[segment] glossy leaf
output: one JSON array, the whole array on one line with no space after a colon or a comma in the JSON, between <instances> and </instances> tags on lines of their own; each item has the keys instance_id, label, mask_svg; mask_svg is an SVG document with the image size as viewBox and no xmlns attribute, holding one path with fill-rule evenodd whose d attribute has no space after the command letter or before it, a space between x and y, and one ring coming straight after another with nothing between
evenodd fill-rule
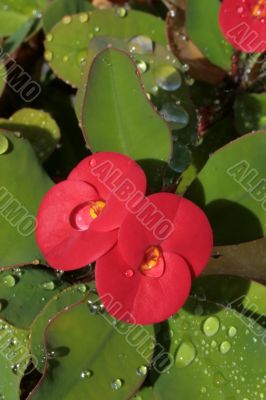
<instances>
[{"instance_id":1,"label":"glossy leaf","mask_svg":"<svg viewBox=\"0 0 266 400\"><path fill-rule=\"evenodd\" d=\"M0 182L1 180L0 205L1 224L0 233L1 248L0 257L0 267L5 267L20 264L26 264L37 258L41 258L41 254L35 241L34 235L35 219L36 213L42 198L47 191L52 185L52 183L37 161L35 154L29 142L25 139L7 131L1 130L0 139Z\"/></svg>"},{"instance_id":2,"label":"glossy leaf","mask_svg":"<svg viewBox=\"0 0 266 400\"><path fill-rule=\"evenodd\" d=\"M0 341L1 345L0 360L0 371L1 375L0 390L0 395L3 400L20 400L20 385L23 374L30 360L31 356L29 350L29 345L28 334L25 330L20 330L8 324L4 321L0 319Z\"/></svg>"},{"instance_id":3,"label":"glossy leaf","mask_svg":"<svg viewBox=\"0 0 266 400\"><path fill-rule=\"evenodd\" d=\"M86 294L88 290L88 286L82 283L80 283L64 290L57 294L53 296L37 316L33 322L31 329L30 337L31 341L31 351L38 361L37 368L40 372L43 370L45 363L44 335L45 330L50 320L67 307L81 300Z\"/></svg>"},{"instance_id":4,"label":"glossy leaf","mask_svg":"<svg viewBox=\"0 0 266 400\"><path fill-rule=\"evenodd\" d=\"M186 26L190 37L206 57L209 60L214 64L226 70L230 70L231 61L231 57L233 53L233 48L224 38L220 30L218 22L218 17L220 5L220 0L215 0L211 1L207 0L187 0L186 15Z\"/></svg>"},{"instance_id":5,"label":"glossy leaf","mask_svg":"<svg viewBox=\"0 0 266 400\"><path fill-rule=\"evenodd\" d=\"M87 397L89 392L90 400L107 399L125 399L131 397L146 377L137 373L142 364L149 364L152 356L154 339L152 327L141 327L116 323L106 314L94 314L89 311L89 305L84 301L61 314L50 323L46 330L46 347L50 355L52 351L55 357L49 361L49 366L42 380L29 398L34 400L50 398L52 400L62 398L66 400Z\"/></svg>"},{"instance_id":6,"label":"glossy leaf","mask_svg":"<svg viewBox=\"0 0 266 400\"><path fill-rule=\"evenodd\" d=\"M208 398L218 400L230 399L241 400L252 397L256 391L259 396L265 394L265 371L264 358L266 354L265 340L266 330L243 314L239 314L229 308L224 308L206 300L190 299L185 306L185 308L168 321L171 334L170 352L173 357L173 364L168 373L163 373L155 383L155 395L157 400L173 400L177 398L202 399ZM257 368L250 368L251 364Z\"/></svg>"},{"instance_id":7,"label":"glossy leaf","mask_svg":"<svg viewBox=\"0 0 266 400\"><path fill-rule=\"evenodd\" d=\"M204 209L211 223L214 233L215 245L234 244L256 239L264 236L266 232L265 199L265 160L264 150L266 143L266 132L262 132L247 135L226 145L214 153L187 191L187 197L192 200Z\"/></svg>"},{"instance_id":8,"label":"glossy leaf","mask_svg":"<svg viewBox=\"0 0 266 400\"><path fill-rule=\"evenodd\" d=\"M64 16L69 15L77 14L82 12L93 11L94 7L86 0L54 0L45 11L43 18L43 27L46 33L50 31L56 23L60 21Z\"/></svg>"},{"instance_id":9,"label":"glossy leaf","mask_svg":"<svg viewBox=\"0 0 266 400\"><path fill-rule=\"evenodd\" d=\"M38 266L36 267L24 266L20 268L10 269L0 272L0 299L1 307L0 316L17 327L25 329L28 329L37 315L44 307L49 300L57 293L68 286L67 284L59 280L53 270Z\"/></svg>"},{"instance_id":10,"label":"glossy leaf","mask_svg":"<svg viewBox=\"0 0 266 400\"><path fill-rule=\"evenodd\" d=\"M15 0L17 1L9 0L0 0L0 36L7 36L11 35L19 29L28 20L34 17L41 17L41 12L46 4L46 0Z\"/></svg>"},{"instance_id":11,"label":"glossy leaf","mask_svg":"<svg viewBox=\"0 0 266 400\"><path fill-rule=\"evenodd\" d=\"M126 53L113 49L106 49L97 56L89 72L87 80L83 103L82 128L92 151L114 151L126 154L139 161L148 160L154 160L160 162L167 161L171 153L171 142L168 127L152 107L141 87L135 65Z\"/></svg>"},{"instance_id":12,"label":"glossy leaf","mask_svg":"<svg viewBox=\"0 0 266 400\"><path fill-rule=\"evenodd\" d=\"M60 137L60 131L58 126L54 119L47 113L43 111L30 108L23 108L18 111L9 118L9 120L0 120L0 127L8 130L22 133L24 137L30 141L38 157L41 162L45 161L55 149Z\"/></svg>"},{"instance_id":13,"label":"glossy leaf","mask_svg":"<svg viewBox=\"0 0 266 400\"><path fill-rule=\"evenodd\" d=\"M108 10L98 10L92 13L80 13L79 15L67 16L60 22L54 26L47 36L45 44L46 50L45 56L53 70L59 77L74 86L79 86L80 82L80 77L87 55L87 50L90 40L96 36L111 36L123 39L130 38L139 34L147 36L156 41L165 45L166 41L164 30L164 23L160 18L138 11L132 10L128 10L124 16L119 16L115 8Z\"/></svg>"}]
</instances>

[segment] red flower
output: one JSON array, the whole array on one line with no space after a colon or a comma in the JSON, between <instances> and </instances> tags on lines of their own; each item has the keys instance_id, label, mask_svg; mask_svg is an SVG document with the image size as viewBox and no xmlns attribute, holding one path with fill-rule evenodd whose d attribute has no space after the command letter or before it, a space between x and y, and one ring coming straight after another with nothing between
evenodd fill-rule
<instances>
[{"instance_id":1,"label":"red flower","mask_svg":"<svg viewBox=\"0 0 266 400\"><path fill-rule=\"evenodd\" d=\"M118 237L118 244L109 252L98 260L96 266L96 284L98 292L107 311L118 319L133 323L148 324L164 321L182 307L189 294L191 283L191 277L198 276L205 266L209 258L212 246L212 232L208 221L205 215L198 207L188 200L176 195L167 193L153 194L135 206L135 214L129 213L122 224ZM141 208L140 203L145 204L147 208Z\"/></svg>"},{"instance_id":2,"label":"red flower","mask_svg":"<svg viewBox=\"0 0 266 400\"><path fill-rule=\"evenodd\" d=\"M264 52L266 49L266 0L223 0L220 10L219 21L221 30L228 41L238 50L248 53L256 52L257 53Z\"/></svg>"},{"instance_id":3,"label":"red flower","mask_svg":"<svg viewBox=\"0 0 266 400\"><path fill-rule=\"evenodd\" d=\"M45 258L52 267L64 270L72 270L82 267L104 255L116 243L118 230L127 213L124 201L129 195L137 190L141 193L145 193L146 179L143 171L134 161L123 155L115 153L104 152L85 158L70 174L68 179L54 186L45 196L38 211L36 233L36 240Z\"/></svg>"}]
</instances>

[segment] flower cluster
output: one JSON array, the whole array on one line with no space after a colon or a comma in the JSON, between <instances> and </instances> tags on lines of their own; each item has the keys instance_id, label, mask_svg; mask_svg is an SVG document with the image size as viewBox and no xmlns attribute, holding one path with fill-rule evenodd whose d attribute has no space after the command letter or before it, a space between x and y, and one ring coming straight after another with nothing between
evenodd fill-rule
<instances>
[{"instance_id":1,"label":"flower cluster","mask_svg":"<svg viewBox=\"0 0 266 400\"><path fill-rule=\"evenodd\" d=\"M258 53L266 51L266 0L223 0L220 10L219 20L221 29L226 39L238 50L248 53Z\"/></svg>"},{"instance_id":2,"label":"flower cluster","mask_svg":"<svg viewBox=\"0 0 266 400\"><path fill-rule=\"evenodd\" d=\"M146 186L145 174L135 161L123 155L104 151L85 158L70 174L66 180L54 186L45 196L39 209L37 217L36 239L44 256L51 267L67 271L80 268L96 260L96 284L98 292L107 311L118 319L131 323L146 324L158 322L166 319L176 312L183 305L189 294L192 278L199 275L208 261L212 246L212 232L208 221L204 213L190 201L178 195L167 193L161 193L145 196Z\"/></svg>"}]
</instances>

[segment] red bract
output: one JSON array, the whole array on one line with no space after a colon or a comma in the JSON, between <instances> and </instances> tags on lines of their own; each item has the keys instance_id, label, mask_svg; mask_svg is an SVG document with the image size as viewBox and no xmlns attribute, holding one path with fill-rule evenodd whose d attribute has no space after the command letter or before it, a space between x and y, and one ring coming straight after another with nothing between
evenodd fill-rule
<instances>
[{"instance_id":1,"label":"red bract","mask_svg":"<svg viewBox=\"0 0 266 400\"><path fill-rule=\"evenodd\" d=\"M79 268L97 259L108 251L116 243L118 230L127 212L124 200L132 192L137 190L145 194L146 179L143 171L134 161L121 154L106 152L108 153L99 153L86 158L72 171L67 180L60 183L52 188L45 196L38 211L36 233L36 240L45 258L54 269L71 270Z\"/></svg>"},{"instance_id":2,"label":"red bract","mask_svg":"<svg viewBox=\"0 0 266 400\"><path fill-rule=\"evenodd\" d=\"M247 53L258 52L264 52L266 49L266 0L223 0L220 10L219 20L221 29L227 40L237 49Z\"/></svg>"},{"instance_id":3,"label":"red bract","mask_svg":"<svg viewBox=\"0 0 266 400\"><path fill-rule=\"evenodd\" d=\"M118 244L109 252L98 260L96 266L96 285L102 301L107 311L118 319L133 323L148 324L159 322L165 320L181 308L189 294L191 283L191 278L200 274L209 259L212 247L212 232L208 221L204 213L198 207L188 200L176 195L167 193L153 194L142 202L146 208L142 211L139 203L135 208L135 214L129 213L122 224L118 237Z\"/></svg>"}]
</instances>

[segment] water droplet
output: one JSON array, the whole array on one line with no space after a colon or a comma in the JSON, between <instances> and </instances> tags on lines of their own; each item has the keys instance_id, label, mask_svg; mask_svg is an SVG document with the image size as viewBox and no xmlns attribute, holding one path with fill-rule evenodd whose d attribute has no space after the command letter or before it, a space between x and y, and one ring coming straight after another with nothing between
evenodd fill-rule
<instances>
[{"instance_id":1,"label":"water droplet","mask_svg":"<svg viewBox=\"0 0 266 400\"><path fill-rule=\"evenodd\" d=\"M127 12L126 8L122 7L117 7L115 11L115 13L118 17L122 18L126 17L127 13Z\"/></svg>"},{"instance_id":2,"label":"water droplet","mask_svg":"<svg viewBox=\"0 0 266 400\"><path fill-rule=\"evenodd\" d=\"M225 341L221 343L220 348L220 352L223 354L225 354L229 352L231 348L231 345L229 341Z\"/></svg>"},{"instance_id":3,"label":"water droplet","mask_svg":"<svg viewBox=\"0 0 266 400\"><path fill-rule=\"evenodd\" d=\"M128 278L129 278L133 277L135 273L133 269L127 269L124 273L124 275Z\"/></svg>"},{"instance_id":4,"label":"water droplet","mask_svg":"<svg viewBox=\"0 0 266 400\"><path fill-rule=\"evenodd\" d=\"M160 111L161 116L167 121L172 129L179 129L183 128L188 124L189 120L189 116L185 109L181 106L179 106L174 103L165 103Z\"/></svg>"},{"instance_id":5,"label":"water droplet","mask_svg":"<svg viewBox=\"0 0 266 400\"><path fill-rule=\"evenodd\" d=\"M46 61L51 61L53 58L53 53L51 51L47 50L46 52L45 50L44 57Z\"/></svg>"},{"instance_id":6,"label":"water droplet","mask_svg":"<svg viewBox=\"0 0 266 400\"><path fill-rule=\"evenodd\" d=\"M218 318L216 317L211 316L204 321L203 326L203 331L206 336L210 337L215 335L219 330L220 326L220 322Z\"/></svg>"},{"instance_id":7,"label":"water droplet","mask_svg":"<svg viewBox=\"0 0 266 400\"><path fill-rule=\"evenodd\" d=\"M230 337L234 337L236 335L237 331L237 329L233 326L231 326L228 331L229 338Z\"/></svg>"},{"instance_id":8,"label":"water droplet","mask_svg":"<svg viewBox=\"0 0 266 400\"><path fill-rule=\"evenodd\" d=\"M14 276L12 275L8 275L4 277L3 276L2 282L5 287L11 288L15 286L16 284L16 280Z\"/></svg>"},{"instance_id":9,"label":"water droplet","mask_svg":"<svg viewBox=\"0 0 266 400\"><path fill-rule=\"evenodd\" d=\"M81 23L84 23L88 21L89 19L89 14L85 12L79 14L79 19Z\"/></svg>"},{"instance_id":10,"label":"water droplet","mask_svg":"<svg viewBox=\"0 0 266 400\"><path fill-rule=\"evenodd\" d=\"M67 15L62 18L62 23L65 24L70 24L72 20L72 17L69 15Z\"/></svg>"},{"instance_id":11,"label":"water droplet","mask_svg":"<svg viewBox=\"0 0 266 400\"><path fill-rule=\"evenodd\" d=\"M33 266L34 265L39 265L40 264L40 260L36 259L31 262Z\"/></svg>"},{"instance_id":12,"label":"water droplet","mask_svg":"<svg viewBox=\"0 0 266 400\"><path fill-rule=\"evenodd\" d=\"M185 79L185 81L188 86L192 86L195 82L194 78L190 77L191 76L186 76Z\"/></svg>"},{"instance_id":13,"label":"water droplet","mask_svg":"<svg viewBox=\"0 0 266 400\"><path fill-rule=\"evenodd\" d=\"M173 18L176 16L176 11L173 9L172 8L169 12L170 17Z\"/></svg>"},{"instance_id":14,"label":"water droplet","mask_svg":"<svg viewBox=\"0 0 266 400\"><path fill-rule=\"evenodd\" d=\"M32 11L32 15L37 18L40 19L42 18L42 12L39 10L35 9Z\"/></svg>"},{"instance_id":15,"label":"water droplet","mask_svg":"<svg viewBox=\"0 0 266 400\"><path fill-rule=\"evenodd\" d=\"M2 134L0 134L0 154L2 154L6 153L9 147L9 142L6 136Z\"/></svg>"},{"instance_id":16,"label":"water droplet","mask_svg":"<svg viewBox=\"0 0 266 400\"><path fill-rule=\"evenodd\" d=\"M138 376L146 376L146 375L148 371L148 367L144 365L143 365L139 367L136 372Z\"/></svg>"},{"instance_id":17,"label":"water droplet","mask_svg":"<svg viewBox=\"0 0 266 400\"><path fill-rule=\"evenodd\" d=\"M55 288L55 283L52 281L47 281L49 282L45 282L41 285L43 289L48 290L54 290Z\"/></svg>"},{"instance_id":18,"label":"water droplet","mask_svg":"<svg viewBox=\"0 0 266 400\"><path fill-rule=\"evenodd\" d=\"M214 340L212 340L211 345L212 348L215 348L217 346L217 342Z\"/></svg>"},{"instance_id":19,"label":"water droplet","mask_svg":"<svg viewBox=\"0 0 266 400\"><path fill-rule=\"evenodd\" d=\"M63 56L63 62L67 62L69 59L68 55L64 55L66 56Z\"/></svg>"},{"instance_id":20,"label":"water droplet","mask_svg":"<svg viewBox=\"0 0 266 400\"><path fill-rule=\"evenodd\" d=\"M116 390L120 390L118 389L122 388L123 384L123 381L120 379L115 379L111 384L112 389Z\"/></svg>"},{"instance_id":21,"label":"water droplet","mask_svg":"<svg viewBox=\"0 0 266 400\"><path fill-rule=\"evenodd\" d=\"M82 371L80 376L81 376L82 379L89 378L92 376L92 371L90 370L85 370L83 371Z\"/></svg>"},{"instance_id":22,"label":"water droplet","mask_svg":"<svg viewBox=\"0 0 266 400\"><path fill-rule=\"evenodd\" d=\"M147 63L145 61L141 60L139 61L137 61L137 66L140 72L143 73L147 71L148 67Z\"/></svg>"},{"instance_id":23,"label":"water droplet","mask_svg":"<svg viewBox=\"0 0 266 400\"><path fill-rule=\"evenodd\" d=\"M19 370L20 365L18 363L13 365L12 364L11 369L14 374L17 374Z\"/></svg>"},{"instance_id":24,"label":"water droplet","mask_svg":"<svg viewBox=\"0 0 266 400\"><path fill-rule=\"evenodd\" d=\"M79 292L84 293L87 291L87 288L85 284L79 284L77 289L78 289Z\"/></svg>"},{"instance_id":25,"label":"water droplet","mask_svg":"<svg viewBox=\"0 0 266 400\"><path fill-rule=\"evenodd\" d=\"M5 395L0 393L0 400L5 400Z\"/></svg>"},{"instance_id":26,"label":"water droplet","mask_svg":"<svg viewBox=\"0 0 266 400\"><path fill-rule=\"evenodd\" d=\"M190 68L188 64L183 64L181 67L181 68L183 72L187 72L189 69Z\"/></svg>"},{"instance_id":27,"label":"water droplet","mask_svg":"<svg viewBox=\"0 0 266 400\"><path fill-rule=\"evenodd\" d=\"M85 64L87 56L87 51L81 51L78 55L78 60L79 64Z\"/></svg>"},{"instance_id":28,"label":"water droplet","mask_svg":"<svg viewBox=\"0 0 266 400\"><path fill-rule=\"evenodd\" d=\"M53 39L53 35L50 33L48 33L46 37L47 42L51 42Z\"/></svg>"},{"instance_id":29,"label":"water droplet","mask_svg":"<svg viewBox=\"0 0 266 400\"><path fill-rule=\"evenodd\" d=\"M165 64L166 65L161 65L155 68L154 73L156 81L159 87L167 91L174 91L181 87L182 82L180 74L173 66Z\"/></svg>"},{"instance_id":30,"label":"water droplet","mask_svg":"<svg viewBox=\"0 0 266 400\"><path fill-rule=\"evenodd\" d=\"M191 364L195 358L196 356L196 350L194 345L189 341L183 341L179 346L176 353L175 358L175 365L179 368L183 368Z\"/></svg>"},{"instance_id":31,"label":"water droplet","mask_svg":"<svg viewBox=\"0 0 266 400\"><path fill-rule=\"evenodd\" d=\"M201 393L206 393L207 392L207 388L206 387L202 387L201 389Z\"/></svg>"},{"instance_id":32,"label":"water droplet","mask_svg":"<svg viewBox=\"0 0 266 400\"><path fill-rule=\"evenodd\" d=\"M100 30L100 27L96 26L95 28L94 26L94 30L97 34Z\"/></svg>"},{"instance_id":33,"label":"water droplet","mask_svg":"<svg viewBox=\"0 0 266 400\"><path fill-rule=\"evenodd\" d=\"M149 53L153 53L153 41L147 36L141 35L137 35L129 40L128 45L129 50L131 53L144 54Z\"/></svg>"},{"instance_id":34,"label":"water droplet","mask_svg":"<svg viewBox=\"0 0 266 400\"><path fill-rule=\"evenodd\" d=\"M222 385L226 384L226 382L227 382L225 378L221 372L216 372L213 377L213 381L214 385L218 387Z\"/></svg>"},{"instance_id":35,"label":"water droplet","mask_svg":"<svg viewBox=\"0 0 266 400\"><path fill-rule=\"evenodd\" d=\"M95 167L96 165L96 161L93 157L92 159L90 159L89 163L90 167Z\"/></svg>"}]
</instances>

